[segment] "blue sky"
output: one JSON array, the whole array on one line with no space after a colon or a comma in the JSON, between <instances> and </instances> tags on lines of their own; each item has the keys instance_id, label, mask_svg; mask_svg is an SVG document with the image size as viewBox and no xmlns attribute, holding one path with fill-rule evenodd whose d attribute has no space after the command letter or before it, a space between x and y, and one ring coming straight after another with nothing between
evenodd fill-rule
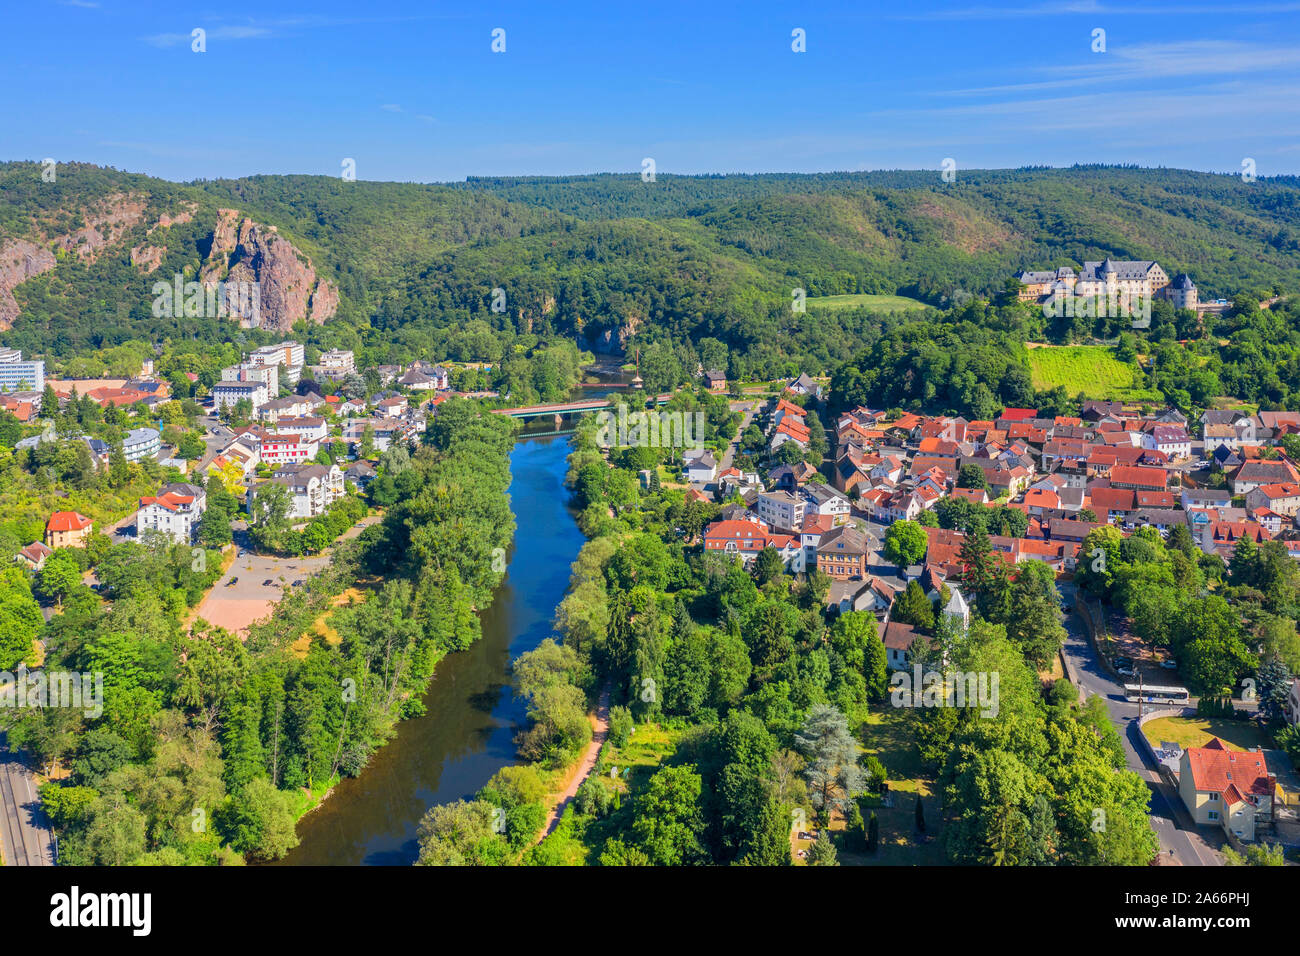
<instances>
[{"instance_id":1,"label":"blue sky","mask_svg":"<svg viewBox=\"0 0 1300 956\"><path fill-rule=\"evenodd\" d=\"M339 174L343 158L354 158L358 179L447 182L467 176L639 171L645 156L669 173L937 168L947 156L965 168L1117 162L1239 172L1244 157L1255 158L1259 175L1300 172L1300 2L1014 2L766 3L601 3L283 2L267 0L249 8L172 0L27 0L7 5L0 42L0 77L7 92L0 120L0 159L83 160L180 180L266 173ZM190 50L194 28L206 30L206 53ZM807 52L791 51L793 29L805 30ZM491 51L494 28L505 29L506 52ZM1105 53L1091 51L1095 29L1105 30Z\"/></svg>"}]
</instances>

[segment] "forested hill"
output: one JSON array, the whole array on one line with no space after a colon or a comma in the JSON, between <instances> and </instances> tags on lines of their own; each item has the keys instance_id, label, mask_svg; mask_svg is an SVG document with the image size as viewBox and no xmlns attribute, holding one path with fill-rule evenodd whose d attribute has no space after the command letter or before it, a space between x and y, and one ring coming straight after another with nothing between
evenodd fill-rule
<instances>
[{"instance_id":1,"label":"forested hill","mask_svg":"<svg viewBox=\"0 0 1300 956\"><path fill-rule=\"evenodd\" d=\"M179 184L87 165L60 164L55 182L44 182L38 163L0 163L0 313L11 294L12 329L3 333L4 343L55 356L130 339L229 338L229 322L207 318L160 319L150 315L150 288L159 277L215 275L212 252L225 208L265 241L282 236L281 259L292 280L312 290L306 306L280 314L280 328L319 344L376 349L396 361L424 351L472 359L465 335L502 344L522 337L575 336L585 348L716 339L755 373L792 363L828 369L861 346L860 334L882 323L868 308L791 314L791 294L900 293L940 306L958 293L994 295L1015 271L1105 258L1153 258L1172 273L1188 271L1206 296L1300 288L1300 181L1113 167L964 171L949 185L934 171L745 176L599 175L561 178L477 179L450 185L349 182L336 177L270 176ZM492 312L492 289L505 290L505 313ZM88 224L96 229L96 248L80 252Z\"/></svg>"}]
</instances>

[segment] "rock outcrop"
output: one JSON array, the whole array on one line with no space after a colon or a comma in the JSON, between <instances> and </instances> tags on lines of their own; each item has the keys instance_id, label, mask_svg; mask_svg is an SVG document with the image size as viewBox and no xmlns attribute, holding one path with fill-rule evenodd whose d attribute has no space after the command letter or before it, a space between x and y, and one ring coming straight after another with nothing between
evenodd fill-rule
<instances>
[{"instance_id":1,"label":"rock outcrop","mask_svg":"<svg viewBox=\"0 0 1300 956\"><path fill-rule=\"evenodd\" d=\"M232 317L246 327L258 326L286 332L303 319L320 324L336 315L340 293L332 283L319 277L309 258L279 234L274 226L265 226L243 216L235 209L219 209L212 233L210 248L200 270L199 281L206 285L240 283L224 294ZM24 281L56 267L61 256L75 256L90 263L111 247L120 246L127 232L142 221L149 202L142 196L117 192L93 204L92 208L76 210L85 225L68 234L54 235L37 230L31 238L0 240L0 331L10 328L21 311L12 290ZM133 245L129 251L130 261L144 275L158 271L167 252L166 231L169 227L190 222L199 211L196 203L183 203L181 211L159 216L158 222L146 230L150 240ZM247 307L249 287L256 290L257 311Z\"/></svg>"},{"instance_id":2,"label":"rock outcrop","mask_svg":"<svg viewBox=\"0 0 1300 956\"><path fill-rule=\"evenodd\" d=\"M318 277L311 261L279 234L275 227L265 227L247 218L240 218L237 209L220 209L213 233L208 259L201 271L201 281L209 285L219 281L228 284L257 284L260 307L259 315L239 314L240 324L246 327L254 326L288 332L296 322L306 319L319 324L334 316L338 305L338 291L332 284Z\"/></svg>"},{"instance_id":3,"label":"rock outcrop","mask_svg":"<svg viewBox=\"0 0 1300 956\"><path fill-rule=\"evenodd\" d=\"M0 330L8 330L19 314L19 307L12 293L13 288L25 280L55 267L56 259L51 250L26 240L12 239L0 244Z\"/></svg>"}]
</instances>

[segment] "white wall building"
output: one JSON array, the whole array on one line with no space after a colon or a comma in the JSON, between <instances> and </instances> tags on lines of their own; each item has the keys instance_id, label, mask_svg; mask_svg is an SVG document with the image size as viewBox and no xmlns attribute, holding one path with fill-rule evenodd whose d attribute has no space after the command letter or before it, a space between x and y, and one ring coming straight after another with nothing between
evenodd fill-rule
<instances>
[{"instance_id":1,"label":"white wall building","mask_svg":"<svg viewBox=\"0 0 1300 956\"><path fill-rule=\"evenodd\" d=\"M254 414L269 401L267 385L264 381L224 381L214 384L211 393L216 411L228 408L233 408L241 399L248 399Z\"/></svg>"},{"instance_id":2,"label":"white wall building","mask_svg":"<svg viewBox=\"0 0 1300 956\"><path fill-rule=\"evenodd\" d=\"M155 458L160 450L160 433L155 429L146 427L130 430L123 440L123 451L128 462L138 461L147 458Z\"/></svg>"},{"instance_id":3,"label":"white wall building","mask_svg":"<svg viewBox=\"0 0 1300 956\"><path fill-rule=\"evenodd\" d=\"M206 494L203 488L192 484L176 483L165 486L156 496L141 498L136 517L137 537L143 537L146 532L152 531L164 534L177 543L187 544L192 540L193 534L206 507Z\"/></svg>"},{"instance_id":4,"label":"white wall building","mask_svg":"<svg viewBox=\"0 0 1300 956\"><path fill-rule=\"evenodd\" d=\"M15 391L43 391L45 382L44 362L39 360L23 362L21 350L0 347L0 391L6 392Z\"/></svg>"}]
</instances>

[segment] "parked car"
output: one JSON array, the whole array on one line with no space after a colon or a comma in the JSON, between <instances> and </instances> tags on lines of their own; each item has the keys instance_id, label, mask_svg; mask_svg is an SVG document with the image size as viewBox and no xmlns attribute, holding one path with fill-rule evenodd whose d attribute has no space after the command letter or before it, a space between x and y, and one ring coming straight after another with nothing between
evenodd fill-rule
<instances>
[{"instance_id":1,"label":"parked car","mask_svg":"<svg viewBox=\"0 0 1300 956\"><path fill-rule=\"evenodd\" d=\"M1161 662L1161 667L1163 668L1172 670L1177 668L1177 661L1172 658L1167 658Z\"/></svg>"},{"instance_id":2,"label":"parked car","mask_svg":"<svg viewBox=\"0 0 1300 956\"><path fill-rule=\"evenodd\" d=\"M1136 672L1131 661L1124 658L1117 657L1112 660L1112 664L1117 673L1122 676L1128 677L1135 676Z\"/></svg>"},{"instance_id":3,"label":"parked car","mask_svg":"<svg viewBox=\"0 0 1300 956\"><path fill-rule=\"evenodd\" d=\"M231 578L226 585L228 587L234 586L238 582L239 578L237 576Z\"/></svg>"},{"instance_id":4,"label":"parked car","mask_svg":"<svg viewBox=\"0 0 1300 956\"><path fill-rule=\"evenodd\" d=\"M237 557L241 558L246 555L246 551L243 549L238 549Z\"/></svg>"},{"instance_id":5,"label":"parked car","mask_svg":"<svg viewBox=\"0 0 1300 956\"><path fill-rule=\"evenodd\" d=\"M273 586L274 580L269 578L263 581L263 586Z\"/></svg>"}]
</instances>

